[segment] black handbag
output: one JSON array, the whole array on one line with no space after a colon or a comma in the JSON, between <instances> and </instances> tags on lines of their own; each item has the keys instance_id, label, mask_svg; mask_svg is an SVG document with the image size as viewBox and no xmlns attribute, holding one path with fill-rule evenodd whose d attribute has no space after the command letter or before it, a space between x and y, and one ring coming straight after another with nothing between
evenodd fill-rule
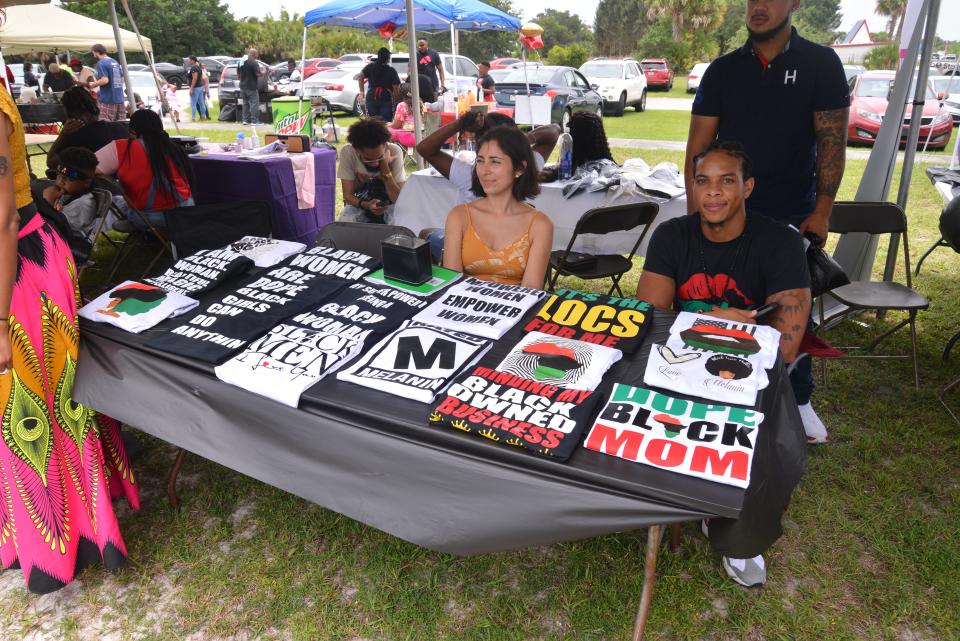
<instances>
[{"instance_id":1,"label":"black handbag","mask_svg":"<svg viewBox=\"0 0 960 641\"><path fill-rule=\"evenodd\" d=\"M571 251L567 255L563 262L562 267L574 271L583 270L594 266L597 260L595 255L584 253Z\"/></svg>"},{"instance_id":2,"label":"black handbag","mask_svg":"<svg viewBox=\"0 0 960 641\"><path fill-rule=\"evenodd\" d=\"M806 255L810 277L812 297L816 298L834 289L850 283L850 279L839 264L821 247L811 242L806 251Z\"/></svg>"}]
</instances>

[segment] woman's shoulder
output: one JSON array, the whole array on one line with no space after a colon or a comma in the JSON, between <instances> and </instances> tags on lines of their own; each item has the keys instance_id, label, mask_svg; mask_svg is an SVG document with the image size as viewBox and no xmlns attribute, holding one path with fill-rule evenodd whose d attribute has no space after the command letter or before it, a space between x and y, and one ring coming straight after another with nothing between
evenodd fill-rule
<instances>
[{"instance_id":1,"label":"woman's shoulder","mask_svg":"<svg viewBox=\"0 0 960 641\"><path fill-rule=\"evenodd\" d=\"M553 224L549 216L544 212L531 206L533 216L532 221L532 225L537 226L548 226L552 228Z\"/></svg>"}]
</instances>

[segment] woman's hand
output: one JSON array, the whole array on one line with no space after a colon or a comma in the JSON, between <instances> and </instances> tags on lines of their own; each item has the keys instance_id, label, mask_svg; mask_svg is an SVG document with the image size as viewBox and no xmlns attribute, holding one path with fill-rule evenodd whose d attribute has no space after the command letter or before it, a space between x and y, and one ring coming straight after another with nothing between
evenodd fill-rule
<instances>
[{"instance_id":1,"label":"woman's hand","mask_svg":"<svg viewBox=\"0 0 960 641\"><path fill-rule=\"evenodd\" d=\"M7 322L0 322L0 375L6 375L12 367L12 350L9 338Z\"/></svg>"}]
</instances>

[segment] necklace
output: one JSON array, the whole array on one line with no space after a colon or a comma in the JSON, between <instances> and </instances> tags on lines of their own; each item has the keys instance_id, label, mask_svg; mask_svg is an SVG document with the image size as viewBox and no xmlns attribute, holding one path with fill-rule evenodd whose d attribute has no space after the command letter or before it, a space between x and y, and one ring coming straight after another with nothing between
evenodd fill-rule
<instances>
[{"instance_id":1,"label":"necklace","mask_svg":"<svg viewBox=\"0 0 960 641\"><path fill-rule=\"evenodd\" d=\"M710 283L711 279L706 265L704 249L703 248L706 240L701 227L698 224L698 246L701 270L706 283ZM747 226L745 225L743 231L737 241L735 251L732 259L725 275L731 276L744 244L744 240L747 236ZM712 292L711 293L716 300L720 297ZM726 302L720 299L720 303Z\"/></svg>"}]
</instances>

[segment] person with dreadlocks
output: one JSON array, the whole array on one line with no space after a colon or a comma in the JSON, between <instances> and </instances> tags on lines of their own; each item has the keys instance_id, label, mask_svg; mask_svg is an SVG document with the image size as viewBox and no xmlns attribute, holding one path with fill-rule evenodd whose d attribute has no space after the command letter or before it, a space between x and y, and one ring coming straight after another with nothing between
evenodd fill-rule
<instances>
[{"instance_id":1,"label":"person with dreadlocks","mask_svg":"<svg viewBox=\"0 0 960 641\"><path fill-rule=\"evenodd\" d=\"M109 175L115 175L123 189L126 203L143 213L153 226L165 226L162 211L176 207L193 205L192 188L192 171L186 154L181 147L174 143L165 131L159 115L148 109L135 111L130 120L130 138L112 142L97 151L98 172ZM130 216L130 222L137 226L143 225L139 216Z\"/></svg>"},{"instance_id":2,"label":"person with dreadlocks","mask_svg":"<svg viewBox=\"0 0 960 641\"><path fill-rule=\"evenodd\" d=\"M59 155L61 150L73 147L79 147L95 152L114 140L123 140L129 138L129 130L127 124L120 122L111 122L99 120L100 109L96 97L84 87L74 86L64 92L61 102L66 113L66 119L59 135L47 154L47 167L55 172L59 166Z\"/></svg>"},{"instance_id":3,"label":"person with dreadlocks","mask_svg":"<svg viewBox=\"0 0 960 641\"><path fill-rule=\"evenodd\" d=\"M602 159L613 161L603 125L602 119L592 112L577 112L572 115L569 124L569 132L573 140L572 155L573 169L575 173L577 168L588 162Z\"/></svg>"}]
</instances>

